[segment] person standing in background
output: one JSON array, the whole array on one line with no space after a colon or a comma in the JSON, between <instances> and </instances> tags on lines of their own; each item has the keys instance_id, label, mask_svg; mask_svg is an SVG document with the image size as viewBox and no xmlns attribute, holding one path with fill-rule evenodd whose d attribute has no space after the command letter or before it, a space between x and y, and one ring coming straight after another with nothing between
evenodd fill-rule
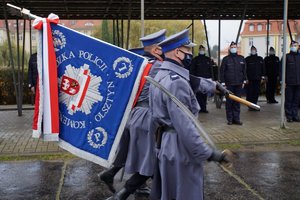
<instances>
[{"instance_id":1,"label":"person standing in background","mask_svg":"<svg viewBox=\"0 0 300 200\"><path fill-rule=\"evenodd\" d=\"M28 67L28 86L33 95L32 96L32 102L34 102L34 98L36 89L37 80L38 76L37 61L37 53L35 53L30 56Z\"/></svg>"},{"instance_id":2,"label":"person standing in background","mask_svg":"<svg viewBox=\"0 0 300 200\"><path fill-rule=\"evenodd\" d=\"M246 64L245 60L243 56L237 54L237 45L235 42L231 42L229 51L230 51L229 55L224 57L221 64L220 71L220 80L222 84L226 86L229 91L233 92L236 96L241 97L242 89L247 80L246 71ZM226 99L226 110L227 124L230 125L234 124L238 125L242 125L243 124L240 120L240 103L234 101L230 99Z\"/></svg>"},{"instance_id":3,"label":"person standing in background","mask_svg":"<svg viewBox=\"0 0 300 200\"><path fill-rule=\"evenodd\" d=\"M251 102L255 104L257 104L259 95L260 93L260 85L261 81L264 81L264 76L265 72L264 66L264 62L263 58L257 55L257 50L255 46L251 46L251 55L247 57L245 59L247 67L246 70L248 82L247 80L247 93L246 100ZM248 107L249 111L256 111L255 109Z\"/></svg>"},{"instance_id":4,"label":"person standing in background","mask_svg":"<svg viewBox=\"0 0 300 200\"><path fill-rule=\"evenodd\" d=\"M265 57L264 62L265 62L266 76L266 95L267 103L271 104L278 103L278 101L276 101L275 96L276 91L277 81L279 77L280 62L279 57L278 58L275 54L275 49L272 47L270 47L269 52L269 56Z\"/></svg>"},{"instance_id":5,"label":"person standing in background","mask_svg":"<svg viewBox=\"0 0 300 200\"><path fill-rule=\"evenodd\" d=\"M199 48L199 55L194 58L193 57L192 63L190 69L190 74L196 76L200 77L205 78L213 79L213 62L209 57L205 55L205 47L202 45L200 45ZM200 92L199 91L196 95L197 100L200 106L200 112L204 113L208 113L207 106L207 94L204 94Z\"/></svg>"},{"instance_id":6,"label":"person standing in background","mask_svg":"<svg viewBox=\"0 0 300 200\"><path fill-rule=\"evenodd\" d=\"M300 122L300 119L298 113L298 107L300 99L300 54L298 54L298 42L294 41L292 41L290 47L290 51L291 52L286 55L286 77L285 86L286 84L285 91L285 112L287 120L287 122Z\"/></svg>"}]
</instances>

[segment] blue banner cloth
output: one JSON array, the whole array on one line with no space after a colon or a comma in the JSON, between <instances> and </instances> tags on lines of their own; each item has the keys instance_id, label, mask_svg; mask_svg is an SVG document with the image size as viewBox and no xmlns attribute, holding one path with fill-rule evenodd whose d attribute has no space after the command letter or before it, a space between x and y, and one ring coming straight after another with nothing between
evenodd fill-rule
<instances>
[{"instance_id":1,"label":"blue banner cloth","mask_svg":"<svg viewBox=\"0 0 300 200\"><path fill-rule=\"evenodd\" d=\"M117 148L134 100L142 73L147 62L145 58L131 52L65 27L60 25L51 24L53 41L58 69L59 105L59 122L60 120L59 146L76 155L105 167L109 167L114 160Z\"/></svg>"}]
</instances>

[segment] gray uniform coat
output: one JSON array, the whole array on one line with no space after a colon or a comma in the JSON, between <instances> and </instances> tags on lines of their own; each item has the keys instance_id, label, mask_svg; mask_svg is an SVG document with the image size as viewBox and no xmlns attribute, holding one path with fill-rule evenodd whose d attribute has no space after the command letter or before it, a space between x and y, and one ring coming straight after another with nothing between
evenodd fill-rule
<instances>
[{"instance_id":1,"label":"gray uniform coat","mask_svg":"<svg viewBox=\"0 0 300 200\"><path fill-rule=\"evenodd\" d=\"M130 138L129 142L127 158L125 166L125 171L130 174L138 172L140 174L146 176L152 176L154 171L155 151L155 140L154 133L149 131L149 124L153 122L151 122L151 115L149 111L149 87L150 83L146 82L140 95L136 106L131 112L129 120L126 125L129 129ZM152 78L156 75L161 65L162 61L154 61L149 73Z\"/></svg>"},{"instance_id":2,"label":"gray uniform coat","mask_svg":"<svg viewBox=\"0 0 300 200\"><path fill-rule=\"evenodd\" d=\"M203 200L203 167L202 163L210 157L212 153L212 149L203 141L191 120L171 101L171 99L164 94L157 88L151 85L150 88L150 107L152 114L154 120L161 125L169 127L163 134L162 138L161 149L157 151L157 169L154 174L151 196L151 199L172 200L170 199L183 200ZM197 116L200 109L193 91L189 83L190 79L188 70L171 61L165 61L162 65L155 79L187 106L192 113ZM215 84L204 79L204 81L201 81L199 87L211 92L215 91Z\"/></svg>"}]
</instances>

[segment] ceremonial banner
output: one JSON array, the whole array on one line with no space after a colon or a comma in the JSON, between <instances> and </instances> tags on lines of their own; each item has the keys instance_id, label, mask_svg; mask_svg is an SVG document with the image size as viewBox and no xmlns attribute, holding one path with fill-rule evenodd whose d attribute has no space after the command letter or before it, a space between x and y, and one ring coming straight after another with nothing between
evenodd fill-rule
<instances>
[{"instance_id":1,"label":"ceremonial banner","mask_svg":"<svg viewBox=\"0 0 300 200\"><path fill-rule=\"evenodd\" d=\"M140 79L147 61L142 57L128 51L60 25L50 22L53 45L47 45L53 47L57 69L53 68L46 71L44 65L42 72L44 77L57 70L57 80L59 113L59 146L82 158L92 161L106 167L110 166L113 161L119 142L127 120L138 88ZM45 104L45 97L49 91L43 90L39 96L43 96L44 106L40 106L43 111L46 106L51 107L53 100L50 96L50 106ZM45 66L46 51L43 43L43 62ZM49 120L44 115L43 126ZM42 85L46 85L47 79L43 78Z\"/></svg>"}]
</instances>

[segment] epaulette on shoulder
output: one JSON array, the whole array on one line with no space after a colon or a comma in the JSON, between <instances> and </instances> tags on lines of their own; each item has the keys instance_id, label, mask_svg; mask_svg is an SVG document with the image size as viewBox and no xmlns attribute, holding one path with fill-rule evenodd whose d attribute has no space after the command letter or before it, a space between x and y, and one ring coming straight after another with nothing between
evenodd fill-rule
<instances>
[{"instance_id":1,"label":"epaulette on shoulder","mask_svg":"<svg viewBox=\"0 0 300 200\"><path fill-rule=\"evenodd\" d=\"M173 81L178 79L181 77L179 75L172 71L168 74L170 75L170 79Z\"/></svg>"}]
</instances>

